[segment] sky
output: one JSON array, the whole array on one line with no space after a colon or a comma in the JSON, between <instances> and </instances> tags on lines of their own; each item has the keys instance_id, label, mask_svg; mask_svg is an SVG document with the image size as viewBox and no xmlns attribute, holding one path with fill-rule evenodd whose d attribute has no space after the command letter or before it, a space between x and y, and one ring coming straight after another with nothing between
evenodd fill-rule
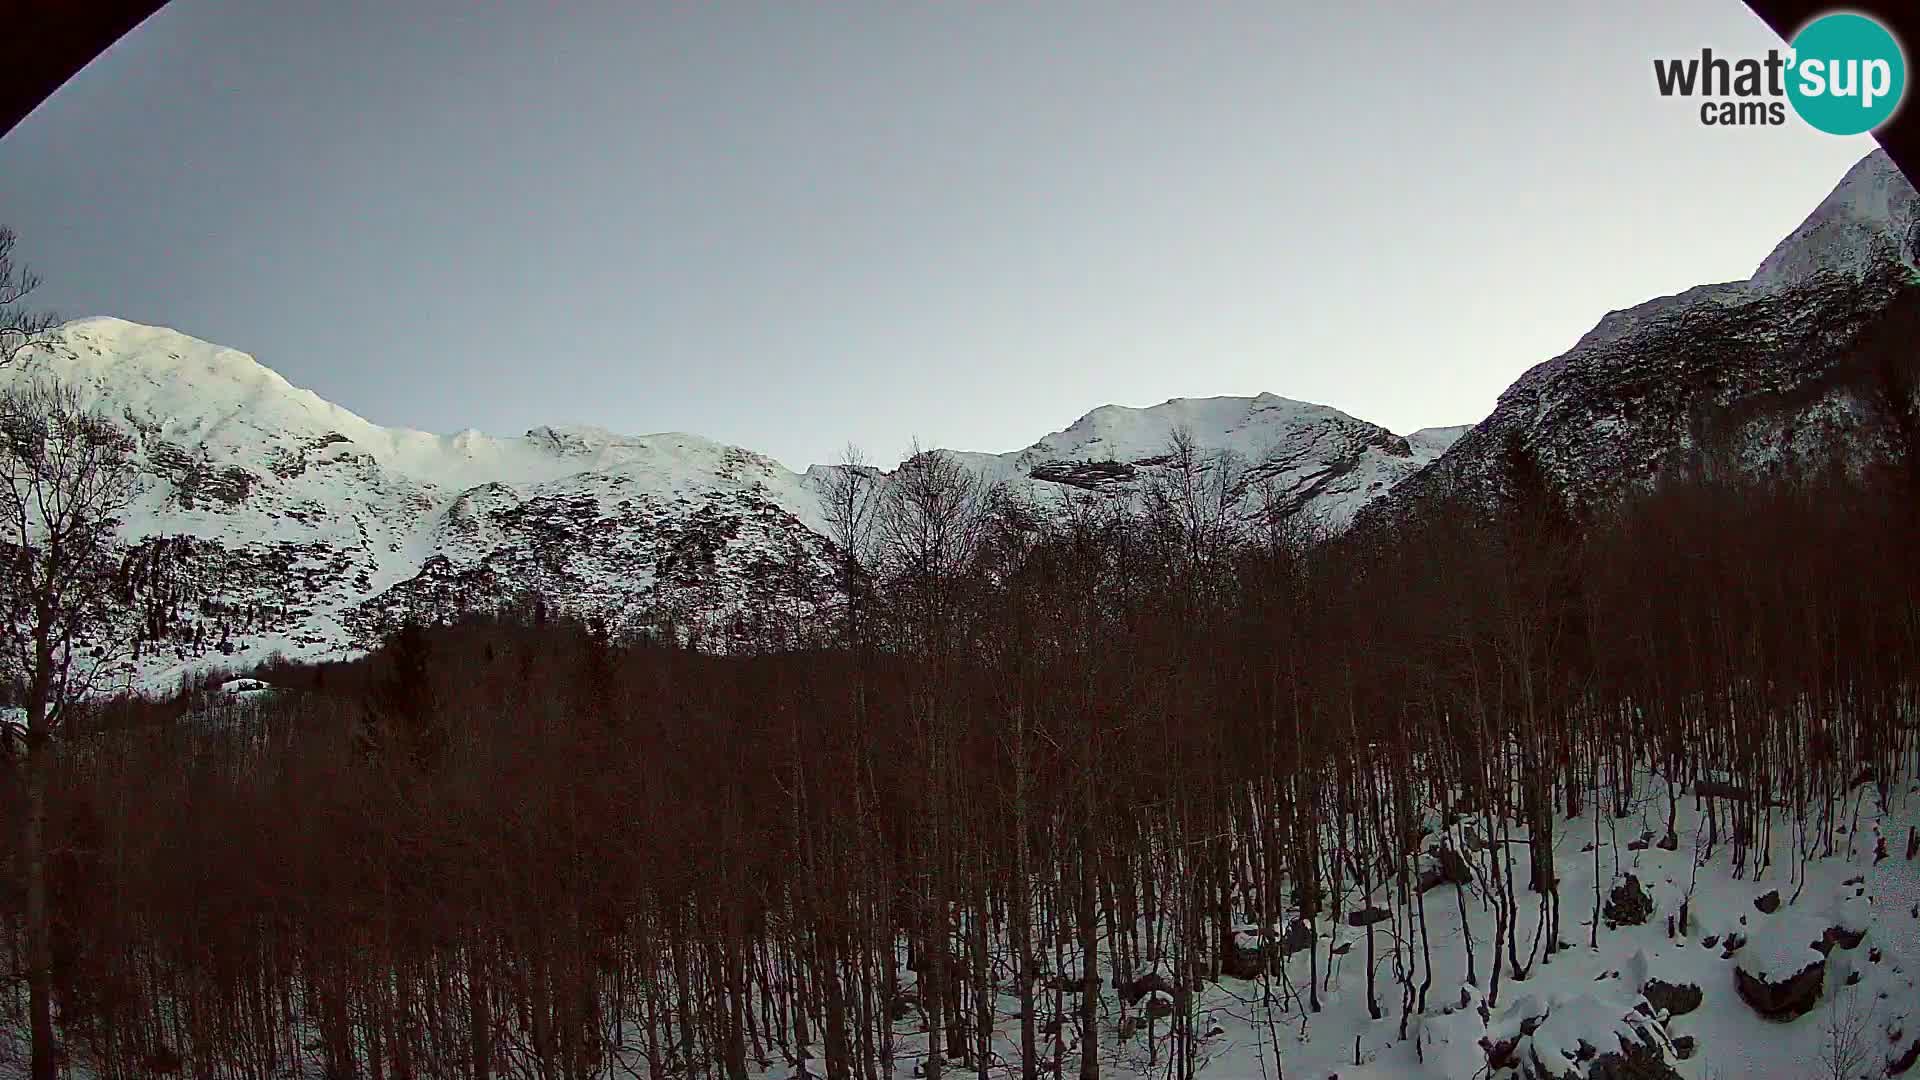
<instances>
[{"instance_id":1,"label":"sky","mask_svg":"<svg viewBox=\"0 0 1920 1080\"><path fill-rule=\"evenodd\" d=\"M683 430L768 453L792 467L839 460L848 442L887 464L911 444L1000 452L1025 447L1097 406L1267 392L1330 405L1398 431L1478 421L1519 373L1569 347L1608 311L1711 281L1743 279L1874 144L1805 127L1706 128L1690 103L1657 95L1653 58L1760 53L1780 43L1740 0L1483 0L1471 4L1234 2L664 3L447 0L173 0L0 139L0 215L46 284L36 298L65 316L116 315L245 350L292 381L383 425L517 434L537 425L589 424L632 434Z\"/></svg>"}]
</instances>

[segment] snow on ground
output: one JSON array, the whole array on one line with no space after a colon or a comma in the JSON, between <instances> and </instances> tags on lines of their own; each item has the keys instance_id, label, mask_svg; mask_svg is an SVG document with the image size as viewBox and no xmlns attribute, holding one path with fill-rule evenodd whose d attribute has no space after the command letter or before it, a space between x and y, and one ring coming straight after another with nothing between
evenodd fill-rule
<instances>
[{"instance_id":1,"label":"snow on ground","mask_svg":"<svg viewBox=\"0 0 1920 1080\"><path fill-rule=\"evenodd\" d=\"M260 680L248 678L241 678L224 681L217 689L217 695L239 701L254 701L269 697L275 692L275 688L270 684Z\"/></svg>"},{"instance_id":2,"label":"snow on ground","mask_svg":"<svg viewBox=\"0 0 1920 1080\"><path fill-rule=\"evenodd\" d=\"M1433 974L1425 1012L1408 1019L1405 1039L1390 936L1407 925L1406 914L1375 926L1377 993L1386 1015L1377 1021L1367 1015L1364 931L1323 919L1316 930L1322 1010L1306 1012L1307 952L1296 952L1264 980L1223 979L1200 987L1194 997L1198 1075L1219 1080L1576 1077L1595 1077L1595 1058L1637 1045L1672 1073L1686 1080L1824 1077L1821 1054L1835 1028L1861 1031L1855 1076L1877 1078L1920 1034L1920 859L1905 859L1908 831L1920 825L1920 784L1902 783L1883 810L1869 786L1854 790L1832 829L1833 855L1820 856L1821 835L1806 839L1814 854L1801 873L1788 816L1776 810L1770 862L1737 870L1725 830L1708 858L1705 822L1689 796L1680 803L1675 851L1647 842L1665 828L1665 800L1659 783L1645 784L1626 818L1587 815L1558 823L1554 843L1562 886L1564 949L1549 961L1537 958L1524 981L1505 970L1495 999L1490 983L1492 912L1479 880L1487 854L1475 853L1476 881L1465 888L1465 923L1451 883L1425 895ZM1101 1075L1117 1080L1169 1076L1171 996L1158 989L1123 1007L1105 970L1099 1020ZM1810 964L1823 965L1825 987L1811 1011L1788 1021L1763 1019L1735 991L1735 969L1788 978ZM1653 914L1641 925L1595 926L1596 889L1609 890L1631 873L1652 896ZM999 999L991 1077L1019 1076L1017 1000L1010 992ZM925 1056L926 1038L916 1013L899 1022L895 1078L913 1080ZM1671 1014L1647 1001L1656 983L1700 989L1700 1005ZM757 1080L824 1077L823 1062L774 1060L753 1071ZM1077 1026L1070 1021L1060 1033L1064 1072L1077 1071ZM18 1032L0 1032L0 1077L19 1059ZM231 680L217 692L233 699L272 691L252 680ZM1836 942L1825 957L1810 944L1836 929L1861 936L1852 947ZM1532 894L1520 891L1522 949L1534 930ZM1479 954L1477 986L1464 981L1468 930ZM1156 961L1136 972L1171 978L1172 966ZM1781 903L1770 915L1755 903L1775 892ZM647 1074L636 1047L622 1067ZM1465 845L1468 829L1456 824L1445 839ZM915 973L902 968L902 989L915 990ZM952 1075L972 1075L957 1061L948 1061ZM1053 1051L1053 1036L1042 1034L1042 1054ZM1353 944L1343 955L1328 957L1337 943ZM1066 970L1078 973L1078 958L1069 951ZM1506 1065L1489 1070L1490 1052Z\"/></svg>"},{"instance_id":3,"label":"snow on ground","mask_svg":"<svg viewBox=\"0 0 1920 1080\"><path fill-rule=\"evenodd\" d=\"M1468 922L1478 953L1478 987L1464 984L1466 939L1452 885L1441 885L1425 896L1434 972L1425 1015L1411 1019L1406 1040L1399 1039L1400 990L1393 977L1389 921L1375 927L1377 993L1386 1015L1376 1022L1367 1014L1364 931L1322 919L1316 931L1324 990L1320 1014L1304 1012L1307 956L1296 952L1267 984L1228 977L1202 988L1195 1001L1202 1076L1225 1080L1517 1076L1511 1068L1488 1074L1488 1045L1521 1037L1511 1060L1534 1058L1565 1076L1587 1076L1579 1045L1618 1051L1621 1038L1652 1042L1684 1079L1795 1078L1819 1075L1820 1046L1836 1017L1859 1016L1870 1033L1865 1076L1881 1077L1885 1062L1920 1036L1920 915L1920 861L1904 859L1908 829L1920 824L1920 791L1911 783L1896 789L1884 815L1868 786L1854 791L1833 835L1834 855L1809 861L1803 883L1792 854L1792 827L1777 810L1771 865L1736 875L1724 823L1711 859L1705 858L1705 823L1689 796L1681 799L1674 852L1642 839L1665 831L1665 795L1657 782L1643 788L1635 814L1618 820L1591 815L1558 823L1554 844L1562 882L1563 951L1518 982L1505 970L1497 1003L1487 1010L1493 911L1477 883L1466 888ZM1167 1020L1157 1020L1158 1042L1150 1046L1140 1007L1124 1009L1110 990L1100 1002L1104 1076L1166 1076ZM1826 965L1825 990L1813 1011L1787 1022L1763 1019L1734 989L1737 964L1791 976L1810 962ZM1643 925L1600 929L1591 948L1596 882L1608 890L1627 872L1636 875L1653 898L1654 912ZM1648 980L1701 989L1701 1006L1660 1023L1641 995ZM1018 1075L1017 999L1002 997L995 1052ZM926 1046L911 1019L902 1023L903 1051L897 1076L910 1077ZM1854 949L1836 945L1825 957L1810 946L1834 926L1866 934ZM1534 932L1537 900L1520 892L1522 953ZM1761 913L1754 901L1777 890L1782 902L1773 915ZM1691 1058L1679 1060L1670 1040L1692 1042ZM1328 947L1354 941L1353 949L1329 962ZM1885 834L1890 855L1876 862L1876 838ZM1731 958L1724 954L1732 934L1747 941ZM792 1069L776 1064L765 1077L786 1080ZM1118 1038L1126 1019L1139 1022L1128 1041ZM1686 934L1676 925L1683 900L1689 909ZM1076 1067L1070 1024L1068 1072ZM1857 800L1860 832L1850 831Z\"/></svg>"}]
</instances>

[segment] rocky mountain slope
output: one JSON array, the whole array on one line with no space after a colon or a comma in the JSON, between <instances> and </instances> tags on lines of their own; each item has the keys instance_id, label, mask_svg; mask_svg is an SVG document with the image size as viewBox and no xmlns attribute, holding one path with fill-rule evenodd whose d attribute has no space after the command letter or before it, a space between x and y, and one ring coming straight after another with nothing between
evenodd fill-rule
<instances>
[{"instance_id":1,"label":"rocky mountain slope","mask_svg":"<svg viewBox=\"0 0 1920 1080\"><path fill-rule=\"evenodd\" d=\"M1752 470L1820 459L1837 447L1872 448L1878 422L1870 398L1871 373L1857 369L1845 347L1899 296L1920 286L1920 196L1882 150L1858 162L1804 223L1781 241L1749 280L1700 287L1609 314L1568 352L1530 369L1502 394L1493 413L1458 440L1437 464L1369 508L1369 519L1385 520L1445 487L1488 496L1499 492L1508 446L1515 441L1533 453L1569 502L1586 505L1711 455Z\"/></svg>"}]
</instances>

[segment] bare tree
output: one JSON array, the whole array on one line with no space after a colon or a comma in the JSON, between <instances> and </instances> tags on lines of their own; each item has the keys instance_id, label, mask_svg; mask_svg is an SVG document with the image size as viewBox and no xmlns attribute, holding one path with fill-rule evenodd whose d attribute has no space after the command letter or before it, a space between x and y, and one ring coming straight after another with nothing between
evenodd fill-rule
<instances>
[{"instance_id":1,"label":"bare tree","mask_svg":"<svg viewBox=\"0 0 1920 1080\"><path fill-rule=\"evenodd\" d=\"M22 306L25 298L39 287L40 279L29 268L15 263L13 253L17 238L11 229L0 225L0 367L14 360L21 350L42 340L58 321L52 314L30 312Z\"/></svg>"},{"instance_id":2,"label":"bare tree","mask_svg":"<svg viewBox=\"0 0 1920 1080\"><path fill-rule=\"evenodd\" d=\"M1829 995L1826 1023L1822 1026L1819 1048L1820 1075L1835 1080L1849 1080L1864 1075L1872 1046L1869 1035L1873 1020L1873 1010L1861 1008L1857 990Z\"/></svg>"},{"instance_id":3,"label":"bare tree","mask_svg":"<svg viewBox=\"0 0 1920 1080\"><path fill-rule=\"evenodd\" d=\"M1201 449L1191 427L1181 424L1171 432L1163 454L1164 468L1150 475L1143 494L1143 508L1149 521L1172 543L1183 570L1195 573L1212 566L1246 538L1248 471L1244 459L1229 448L1209 453Z\"/></svg>"},{"instance_id":4,"label":"bare tree","mask_svg":"<svg viewBox=\"0 0 1920 1080\"><path fill-rule=\"evenodd\" d=\"M51 743L72 705L95 690L108 668L105 630L115 576L112 555L115 528L133 490L128 438L109 419L85 407L71 386L36 381L17 384L0 393L0 538L7 564L0 578L5 613L0 642L13 690L24 707L24 719L15 724L26 745L28 801L23 852L27 883L27 955L32 1033L32 1075L37 1080L55 1077L50 993L51 971L47 875L47 799L54 749Z\"/></svg>"},{"instance_id":5,"label":"bare tree","mask_svg":"<svg viewBox=\"0 0 1920 1080\"><path fill-rule=\"evenodd\" d=\"M841 579L839 583L847 608L846 630L856 636L860 627L859 618L870 590L873 535L877 516L881 507L879 495L880 473L868 464L861 449L851 443L846 447L841 465L827 470L820 483L820 494L829 537L839 549Z\"/></svg>"},{"instance_id":6,"label":"bare tree","mask_svg":"<svg viewBox=\"0 0 1920 1080\"><path fill-rule=\"evenodd\" d=\"M930 633L951 621L960 579L973 565L986 535L990 510L1005 495L948 452L922 449L916 444L885 485L873 510L875 533L874 561L883 575L899 587L906 600L904 615L917 648L931 648Z\"/></svg>"}]
</instances>

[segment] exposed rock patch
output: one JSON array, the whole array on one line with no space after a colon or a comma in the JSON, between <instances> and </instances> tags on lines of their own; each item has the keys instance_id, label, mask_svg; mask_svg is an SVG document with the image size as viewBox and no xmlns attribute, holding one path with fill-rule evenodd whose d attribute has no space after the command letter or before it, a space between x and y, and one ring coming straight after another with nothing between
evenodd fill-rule
<instances>
[{"instance_id":1,"label":"exposed rock patch","mask_svg":"<svg viewBox=\"0 0 1920 1080\"><path fill-rule=\"evenodd\" d=\"M1692 984L1672 984L1659 979L1649 979L1642 991L1651 1006L1657 1011L1665 1011L1671 1016L1681 1016L1695 1011L1702 1003L1703 993L1700 987Z\"/></svg>"},{"instance_id":2,"label":"exposed rock patch","mask_svg":"<svg viewBox=\"0 0 1920 1080\"><path fill-rule=\"evenodd\" d=\"M1628 874L1623 881L1612 889L1603 910L1603 916L1610 926L1644 924L1653 912L1652 900L1636 875Z\"/></svg>"}]
</instances>

